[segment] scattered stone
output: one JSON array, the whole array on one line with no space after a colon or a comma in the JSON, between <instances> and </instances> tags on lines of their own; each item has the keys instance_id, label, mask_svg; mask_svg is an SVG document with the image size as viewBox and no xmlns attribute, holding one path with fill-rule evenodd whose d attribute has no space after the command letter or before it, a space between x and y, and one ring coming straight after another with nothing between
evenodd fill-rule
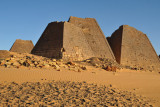
<instances>
[{"instance_id":1,"label":"scattered stone","mask_svg":"<svg viewBox=\"0 0 160 107\"><path fill-rule=\"evenodd\" d=\"M95 68L100 68L104 69L108 71L116 71L116 69L120 69L124 67L118 64L118 63L113 60L106 58L100 58L95 57L91 58L83 61L90 64L92 64L90 65L97 67Z\"/></svg>"},{"instance_id":2,"label":"scattered stone","mask_svg":"<svg viewBox=\"0 0 160 107\"><path fill-rule=\"evenodd\" d=\"M56 62L56 59L52 59L53 62Z\"/></svg>"},{"instance_id":3,"label":"scattered stone","mask_svg":"<svg viewBox=\"0 0 160 107\"><path fill-rule=\"evenodd\" d=\"M68 62L67 63L67 64L74 65L76 64L71 61L70 61Z\"/></svg>"},{"instance_id":4,"label":"scattered stone","mask_svg":"<svg viewBox=\"0 0 160 107\"><path fill-rule=\"evenodd\" d=\"M85 107L91 106L106 107L110 106L121 107L129 107L133 106L135 107L139 107L143 106L144 107L152 107L151 100L149 100L143 97L136 95L133 93L127 91L123 91L113 87L112 85L106 86L103 85L99 86L96 84L84 82L80 82L60 81L46 81L41 83L39 82L27 82L19 84L15 83L16 82L8 83L0 83L0 92L1 90L0 99L0 106L4 107L9 105L12 106L33 106L31 107L37 106L41 106L39 107L45 106L49 107L62 106L87 106ZM45 79L40 79L43 80L47 80Z\"/></svg>"},{"instance_id":5,"label":"scattered stone","mask_svg":"<svg viewBox=\"0 0 160 107\"><path fill-rule=\"evenodd\" d=\"M49 64L43 64L43 68L49 68L50 67Z\"/></svg>"},{"instance_id":6,"label":"scattered stone","mask_svg":"<svg viewBox=\"0 0 160 107\"><path fill-rule=\"evenodd\" d=\"M109 66L107 66L106 69L108 71L112 71L112 68Z\"/></svg>"},{"instance_id":7,"label":"scattered stone","mask_svg":"<svg viewBox=\"0 0 160 107\"><path fill-rule=\"evenodd\" d=\"M86 70L88 69L84 66L82 66L81 68L82 70Z\"/></svg>"},{"instance_id":8,"label":"scattered stone","mask_svg":"<svg viewBox=\"0 0 160 107\"><path fill-rule=\"evenodd\" d=\"M8 68L12 67L17 68L23 67L34 68L42 68L46 69L51 68L58 70L56 71L61 71L61 67L71 70L78 72L82 72L80 71L88 69L84 66L79 65L72 61L67 62L67 63L62 60L51 59L43 57L38 56L25 53L21 54L17 53L16 52L17 56L11 54L10 57L6 58L7 59L0 60L0 66L3 66Z\"/></svg>"},{"instance_id":9,"label":"scattered stone","mask_svg":"<svg viewBox=\"0 0 160 107\"><path fill-rule=\"evenodd\" d=\"M107 66L106 69L107 71L111 71L116 72L116 67L112 66Z\"/></svg>"},{"instance_id":10,"label":"scattered stone","mask_svg":"<svg viewBox=\"0 0 160 107\"><path fill-rule=\"evenodd\" d=\"M17 66L17 67L21 65L17 62L13 62L12 66L13 64L13 66Z\"/></svg>"}]
</instances>

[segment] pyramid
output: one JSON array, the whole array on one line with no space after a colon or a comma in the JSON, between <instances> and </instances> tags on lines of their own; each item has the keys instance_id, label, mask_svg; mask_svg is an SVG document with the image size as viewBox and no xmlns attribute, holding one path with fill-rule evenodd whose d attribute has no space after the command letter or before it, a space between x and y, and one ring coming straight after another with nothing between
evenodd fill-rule
<instances>
[{"instance_id":1,"label":"pyramid","mask_svg":"<svg viewBox=\"0 0 160 107\"><path fill-rule=\"evenodd\" d=\"M53 22L49 23L45 30L33 49L31 53L37 55L46 57L59 59L74 60L83 60L92 57L106 57L111 59L115 59L114 55L104 35L95 19L91 18L84 18L86 19L74 17L70 17L69 21L67 22Z\"/></svg>"},{"instance_id":2,"label":"pyramid","mask_svg":"<svg viewBox=\"0 0 160 107\"><path fill-rule=\"evenodd\" d=\"M6 50L0 50L0 60L10 57L10 52Z\"/></svg>"},{"instance_id":3,"label":"pyramid","mask_svg":"<svg viewBox=\"0 0 160 107\"><path fill-rule=\"evenodd\" d=\"M120 64L133 67L137 67L146 68L152 70L156 67L159 66L160 60L159 62L158 56L155 51L153 47L146 34L143 33L134 28L127 25L122 25L111 35L112 36L107 38L107 39L110 45L115 56L117 62Z\"/></svg>"},{"instance_id":4,"label":"pyramid","mask_svg":"<svg viewBox=\"0 0 160 107\"><path fill-rule=\"evenodd\" d=\"M12 46L10 50L11 52L24 53L31 53L31 49L32 50L34 46L31 40L25 40L17 39Z\"/></svg>"}]
</instances>

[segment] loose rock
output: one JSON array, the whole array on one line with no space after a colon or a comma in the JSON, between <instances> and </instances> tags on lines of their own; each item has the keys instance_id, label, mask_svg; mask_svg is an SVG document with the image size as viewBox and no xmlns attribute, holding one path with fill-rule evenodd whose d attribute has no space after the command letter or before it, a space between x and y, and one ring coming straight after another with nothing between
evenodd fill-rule
<instances>
[{"instance_id":1,"label":"loose rock","mask_svg":"<svg viewBox=\"0 0 160 107\"><path fill-rule=\"evenodd\" d=\"M104 106L102 107L109 106L113 106L120 107L120 106L124 107L135 106L135 107L139 106L143 106L152 107L152 104L150 104L150 101L145 98L138 96L133 93L125 91L122 91L118 89L112 87L111 85L107 87L103 85L99 86L95 84L89 84L85 82L80 82L60 81L52 81L48 82L42 82L44 83L36 82L27 82L19 84L18 84L14 82L10 83L0 83L0 106L6 106L10 105L19 106L69 106L73 105L78 106Z\"/></svg>"}]
</instances>

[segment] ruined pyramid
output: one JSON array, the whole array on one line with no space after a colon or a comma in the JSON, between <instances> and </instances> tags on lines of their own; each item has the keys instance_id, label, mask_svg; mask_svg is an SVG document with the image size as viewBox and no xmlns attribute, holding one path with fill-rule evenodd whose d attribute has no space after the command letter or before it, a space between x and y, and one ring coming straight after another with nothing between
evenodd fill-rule
<instances>
[{"instance_id":1,"label":"ruined pyramid","mask_svg":"<svg viewBox=\"0 0 160 107\"><path fill-rule=\"evenodd\" d=\"M100 57L104 58L104 57L112 59L115 59L114 55L104 35L95 19L91 18L84 18L86 19L74 17L70 17L69 21L67 22L53 22L49 23L45 30L33 49L31 53L37 55L52 58L72 60L83 60L92 57Z\"/></svg>"},{"instance_id":2,"label":"ruined pyramid","mask_svg":"<svg viewBox=\"0 0 160 107\"><path fill-rule=\"evenodd\" d=\"M6 50L0 50L0 60L3 59L8 58L10 56L10 52Z\"/></svg>"},{"instance_id":3,"label":"ruined pyramid","mask_svg":"<svg viewBox=\"0 0 160 107\"><path fill-rule=\"evenodd\" d=\"M133 67L139 67L148 69L152 70L158 66L159 66L160 61L157 54L156 53L153 47L146 34L143 33L139 31L134 28L127 25L122 25L110 36L112 37L107 38L114 54L117 62L120 64Z\"/></svg>"},{"instance_id":4,"label":"ruined pyramid","mask_svg":"<svg viewBox=\"0 0 160 107\"><path fill-rule=\"evenodd\" d=\"M12 46L10 50L11 52L24 53L31 53L31 49L32 50L34 46L31 40L25 40L17 39Z\"/></svg>"}]
</instances>

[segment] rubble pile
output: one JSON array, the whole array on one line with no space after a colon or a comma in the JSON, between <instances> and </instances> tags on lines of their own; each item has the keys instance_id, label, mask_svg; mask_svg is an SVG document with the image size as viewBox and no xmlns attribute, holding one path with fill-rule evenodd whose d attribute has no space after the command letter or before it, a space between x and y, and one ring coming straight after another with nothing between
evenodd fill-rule
<instances>
[{"instance_id":1,"label":"rubble pile","mask_svg":"<svg viewBox=\"0 0 160 107\"><path fill-rule=\"evenodd\" d=\"M24 54L19 54L17 55L11 54L10 57L9 57L5 59L0 61L0 66L2 66L8 68L19 68L23 67L36 68L53 68L57 70L58 71L62 70L61 69L61 68L65 68L69 70L80 72L83 70L86 70L86 67L81 65L77 65L77 64L71 61L67 62L65 62L61 59L58 60L54 59L47 58L39 56L23 53Z\"/></svg>"},{"instance_id":2,"label":"rubble pile","mask_svg":"<svg viewBox=\"0 0 160 107\"><path fill-rule=\"evenodd\" d=\"M91 65L96 67L97 68L101 68L106 70L107 71L111 71L116 72L117 69L121 69L126 68L124 69L138 70L144 70L144 68L140 67L136 66L138 67L126 66L124 66L120 64L119 64L114 60L109 59L107 58L103 58L93 57L91 58L83 61Z\"/></svg>"},{"instance_id":3,"label":"rubble pile","mask_svg":"<svg viewBox=\"0 0 160 107\"><path fill-rule=\"evenodd\" d=\"M116 62L116 61L106 58L101 58L93 57L91 58L83 61L90 64L92 64L90 65L97 67L95 68L100 68L104 69L108 71L112 71L116 72L116 69L120 69L123 67Z\"/></svg>"}]
</instances>

